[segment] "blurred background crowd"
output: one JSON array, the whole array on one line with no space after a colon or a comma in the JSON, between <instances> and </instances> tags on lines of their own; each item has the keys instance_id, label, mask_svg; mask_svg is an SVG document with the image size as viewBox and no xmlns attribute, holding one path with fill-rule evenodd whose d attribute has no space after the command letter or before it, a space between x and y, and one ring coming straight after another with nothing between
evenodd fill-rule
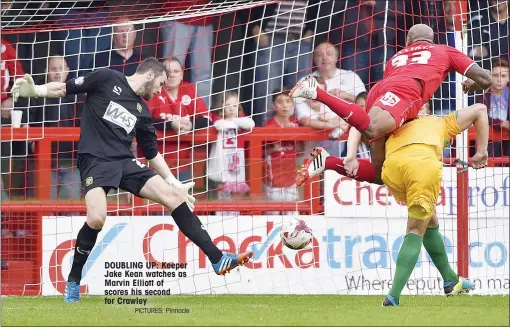
<instances>
[{"instance_id":1,"label":"blurred background crowd","mask_svg":"<svg viewBox=\"0 0 510 327\"><path fill-rule=\"evenodd\" d=\"M364 105L367 92L383 75L384 62L405 45L406 30L415 23L426 23L436 31L436 42L456 46L457 1L404 0L400 1L369 1L365 0L331 1L287 1L214 15L132 24L129 12L121 13L112 22L110 13L116 9L116 1L74 1L75 8L65 7L67 2L32 2L2 1L2 23L5 27L1 37L1 124L10 125L12 109L23 111L22 124L35 127L79 127L83 96L70 96L60 99L22 99L13 105L9 90L15 78L27 73L32 74L37 84L54 81L62 82L106 66L132 76L140 60L152 55L164 63L169 77L162 94L148 102L157 129L173 135L186 135L198 130L212 127L218 130L218 139L208 147L195 147L189 142L177 142L177 137L160 140L160 150L180 180L186 181L201 175L212 195L222 200L244 196L250 192L244 174L245 159L242 144L237 144L237 136L263 126L288 128L304 126L328 133L324 141L310 142L283 141L267 143L264 150L266 165L264 180L268 200L298 201L299 193L294 183L296 168L303 154L319 144L335 155L345 155L345 141L337 141L350 127L328 108L314 101L292 100L287 93L299 79L313 73L322 88L343 99ZM487 103L492 127L509 130L509 83L508 2L499 0L469 1L467 24L468 54L493 74L494 84L490 90L470 97L469 102ZM25 199L33 196L34 181L33 176L36 141L2 142L2 199ZM53 142L51 199L78 199L82 195L79 174L76 168L76 145L71 142ZM451 73L430 102L424 105L423 114L444 115L456 109L455 73ZM490 144L490 156L510 156L509 141L497 141ZM114 27L67 29L65 24L78 18L100 26L114 23ZM162 1L157 10L178 11L189 2ZM359 157L370 157L367 147L360 146ZM37 30L37 24L49 24L52 31ZM28 19L33 19L32 28L22 28ZM201 160L206 164L197 168L192 163ZM443 155L450 157L453 152L447 148ZM193 4L206 4L210 1L196 0ZM9 33L9 27L16 27L16 33ZM137 157L144 156L134 147Z\"/></svg>"}]
</instances>

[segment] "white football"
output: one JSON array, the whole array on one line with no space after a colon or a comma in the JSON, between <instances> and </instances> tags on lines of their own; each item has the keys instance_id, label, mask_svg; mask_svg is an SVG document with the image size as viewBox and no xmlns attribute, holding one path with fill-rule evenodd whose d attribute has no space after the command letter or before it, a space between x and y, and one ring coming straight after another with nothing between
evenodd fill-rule
<instances>
[{"instance_id":1,"label":"white football","mask_svg":"<svg viewBox=\"0 0 510 327\"><path fill-rule=\"evenodd\" d=\"M287 247L291 249L296 250L302 249L308 246L311 242L313 238L312 231L307 225L304 220L294 218L286 222L282 225L280 235L283 242Z\"/></svg>"}]
</instances>

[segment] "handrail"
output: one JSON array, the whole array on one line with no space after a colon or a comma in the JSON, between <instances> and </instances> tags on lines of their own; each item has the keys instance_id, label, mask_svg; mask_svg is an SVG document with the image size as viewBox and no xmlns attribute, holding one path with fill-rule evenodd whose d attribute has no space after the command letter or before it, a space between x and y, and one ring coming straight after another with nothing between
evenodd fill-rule
<instances>
[{"instance_id":1,"label":"handrail","mask_svg":"<svg viewBox=\"0 0 510 327\"><path fill-rule=\"evenodd\" d=\"M35 166L36 198L42 201L50 201L51 175L47 172L51 171L51 158L52 148L51 143L55 141L78 141L80 136L79 128L71 127L35 127L21 128L1 127L1 141L24 141L28 140L36 142ZM263 194L263 167L264 163L263 148L265 142L278 141L312 141L327 140L331 130L315 130L309 127L289 128L257 127L245 134L241 134L238 139L240 143L245 141L245 149L248 150L247 156L247 181L250 185L252 196L259 196ZM162 131L157 131L158 139L164 139L168 142L177 142L186 141L191 142L195 145L205 144L216 139L217 131L213 128L196 131L187 135L177 135L173 132L168 132L165 137ZM504 140L509 139L509 133L505 130L491 128L489 136L491 140ZM491 159L492 164L502 163L506 164L510 163L509 157ZM476 134L471 127L468 133L469 140L475 140ZM345 140L347 132L340 138Z\"/></svg>"}]
</instances>

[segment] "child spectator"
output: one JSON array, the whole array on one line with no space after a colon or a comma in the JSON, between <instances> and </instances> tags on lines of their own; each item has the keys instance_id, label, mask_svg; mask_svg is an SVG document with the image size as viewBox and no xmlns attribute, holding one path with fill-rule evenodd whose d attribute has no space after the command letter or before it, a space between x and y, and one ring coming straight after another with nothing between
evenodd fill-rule
<instances>
[{"instance_id":1,"label":"child spectator","mask_svg":"<svg viewBox=\"0 0 510 327\"><path fill-rule=\"evenodd\" d=\"M476 102L484 103L488 106L489 125L497 129L509 131L510 106L510 92L509 83L510 79L509 74L509 62L503 59L497 59L492 64L492 80L493 82L489 92L478 98ZM503 141L489 142L488 152L490 157L510 156L510 141L505 140Z\"/></svg>"},{"instance_id":2,"label":"child spectator","mask_svg":"<svg viewBox=\"0 0 510 327\"><path fill-rule=\"evenodd\" d=\"M193 130L204 128L209 126L209 114L208 109L204 101L198 96L194 84L183 81L183 70L179 60L175 57L170 57L163 62L168 74L168 79L161 93L147 103L151 112L155 128L159 130L172 130L177 134L183 135L189 133ZM191 143L178 140L175 136L169 136L159 141L159 150L165 159L170 168L176 168L176 177L183 182L192 180L191 167ZM141 149L138 149L137 157L144 157L141 153Z\"/></svg>"},{"instance_id":3,"label":"child spectator","mask_svg":"<svg viewBox=\"0 0 510 327\"><path fill-rule=\"evenodd\" d=\"M346 123L328 107L318 101L310 99L299 105L296 104L296 115L300 125L318 130L332 130L330 138L335 140L345 132L350 126ZM310 142L306 146L307 150L317 146L325 148L330 154L335 153L340 156L341 151L338 141L324 140L326 141ZM326 83L323 77L317 76L318 87L326 91Z\"/></svg>"},{"instance_id":4,"label":"child spectator","mask_svg":"<svg viewBox=\"0 0 510 327\"><path fill-rule=\"evenodd\" d=\"M217 98L215 114L220 118L213 123L218 132L217 139L212 145L208 160L207 171L207 175L210 181L211 188L217 190L217 196L219 200L231 200L241 198L250 190L248 185L245 180L245 158L243 145L238 143L238 135L241 130L251 130L255 125L254 121L250 118L246 117L241 117L243 110L239 103L239 97L237 93L232 91L228 91ZM239 212L216 212L216 215L237 215Z\"/></svg>"},{"instance_id":5,"label":"child spectator","mask_svg":"<svg viewBox=\"0 0 510 327\"><path fill-rule=\"evenodd\" d=\"M304 147L302 142L290 141L284 141L280 142L272 142L266 145L266 193L269 200L276 201L289 201L293 202L297 201L299 197L297 187L295 183L297 172L297 153L302 152ZM273 93L273 109L275 112L275 116L267 122L265 126L270 127L282 127L280 128L298 127L298 122L291 118L291 114L293 110L293 101L288 92L277 89ZM281 213L287 215L300 214L297 212L290 211ZM267 214L278 214L281 212L268 212Z\"/></svg>"}]
</instances>

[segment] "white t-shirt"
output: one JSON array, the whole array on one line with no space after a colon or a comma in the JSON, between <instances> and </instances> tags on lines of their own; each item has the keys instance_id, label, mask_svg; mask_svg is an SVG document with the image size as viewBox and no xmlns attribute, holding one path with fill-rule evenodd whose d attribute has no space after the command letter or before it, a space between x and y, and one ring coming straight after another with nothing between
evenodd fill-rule
<instances>
[{"instance_id":1,"label":"white t-shirt","mask_svg":"<svg viewBox=\"0 0 510 327\"><path fill-rule=\"evenodd\" d=\"M243 146L237 142L239 129L250 130L254 127L255 123L250 117L242 117L240 118L235 118L231 121L221 119L216 121L214 125L218 131L217 140L212 143L211 150L208 159L207 172L208 178L216 182L221 183L229 182L234 183L238 183L245 182L245 159Z\"/></svg>"},{"instance_id":2,"label":"white t-shirt","mask_svg":"<svg viewBox=\"0 0 510 327\"><path fill-rule=\"evenodd\" d=\"M326 80L326 88L329 92L329 90L338 89L343 92L346 92L352 94L356 97L360 93L366 91L366 88L361 79L355 72L348 70L339 69L337 68L333 78ZM297 98L295 99L297 118L300 120L299 113L309 111L310 109L305 99L301 98ZM315 76L319 76L318 71L315 71L310 75ZM306 77L305 75L300 81L304 80ZM327 109L331 111L328 107Z\"/></svg>"}]
</instances>

